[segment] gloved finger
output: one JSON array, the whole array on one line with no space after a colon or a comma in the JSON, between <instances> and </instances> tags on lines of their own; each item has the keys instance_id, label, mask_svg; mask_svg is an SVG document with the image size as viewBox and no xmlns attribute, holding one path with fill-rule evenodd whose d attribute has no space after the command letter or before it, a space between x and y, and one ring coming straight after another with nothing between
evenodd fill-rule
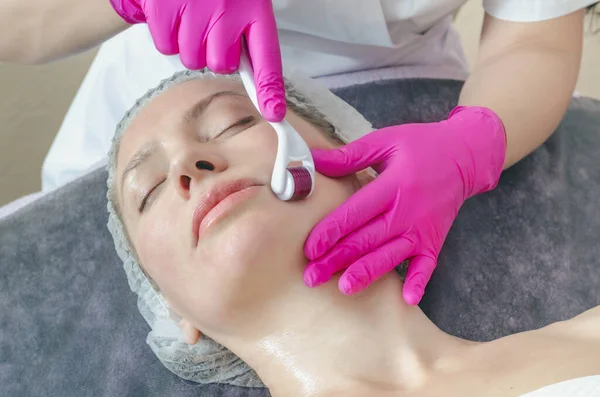
<instances>
[{"instance_id":1,"label":"gloved finger","mask_svg":"<svg viewBox=\"0 0 600 397\"><path fill-rule=\"evenodd\" d=\"M192 19L191 14L182 16L179 28L179 40L180 58L183 65L190 70L200 70L206 67L206 43L204 39L206 33L204 30L207 25L206 23L198 23L197 19L193 18Z\"/></svg>"},{"instance_id":2,"label":"gloved finger","mask_svg":"<svg viewBox=\"0 0 600 397\"><path fill-rule=\"evenodd\" d=\"M206 62L209 69L216 73L226 74L230 74L236 71L239 67L240 51L240 38L243 30L233 25L226 14L222 14L211 26L207 35L206 50Z\"/></svg>"},{"instance_id":3,"label":"gloved finger","mask_svg":"<svg viewBox=\"0 0 600 397\"><path fill-rule=\"evenodd\" d=\"M145 10L146 18L149 30L156 48L162 55L174 55L179 53L177 28L180 23L180 15L173 19L161 17L159 16L160 12L159 8L155 6L156 7L149 7Z\"/></svg>"},{"instance_id":4,"label":"gloved finger","mask_svg":"<svg viewBox=\"0 0 600 397\"><path fill-rule=\"evenodd\" d=\"M403 297L407 304L412 305L417 305L422 299L426 286L429 281L436 266L436 260L430 257L423 255L419 255L411 260L408 269L407 274L403 288Z\"/></svg>"},{"instance_id":5,"label":"gloved finger","mask_svg":"<svg viewBox=\"0 0 600 397\"><path fill-rule=\"evenodd\" d=\"M340 239L349 234L389 209L397 193L396 189L390 189L387 185L391 182L383 175L359 190L322 220L312 229L305 243L304 252L309 260L315 260L323 255L333 247ZM396 225L401 229L401 225Z\"/></svg>"},{"instance_id":6,"label":"gloved finger","mask_svg":"<svg viewBox=\"0 0 600 397\"><path fill-rule=\"evenodd\" d=\"M248 48L254 72L254 77L257 89L257 97L261 113L266 120L273 122L280 122L285 116L287 107L283 77L281 54L279 44L277 28L274 15L271 8L265 13L261 19L256 21L247 28L246 35Z\"/></svg>"},{"instance_id":7,"label":"gloved finger","mask_svg":"<svg viewBox=\"0 0 600 397\"><path fill-rule=\"evenodd\" d=\"M346 295L354 294L363 290L373 282L392 270L413 253L414 249L414 243L405 237L398 237L391 240L364 256L349 267L340 278L338 285L340 291Z\"/></svg>"},{"instance_id":8,"label":"gloved finger","mask_svg":"<svg viewBox=\"0 0 600 397\"><path fill-rule=\"evenodd\" d=\"M385 130L378 130L367 135L342 147L327 150L323 149L315 149L311 150L316 169L318 172L330 177L341 177L357 172L384 161L389 156L389 149L388 145L381 145L382 141L379 134Z\"/></svg>"},{"instance_id":9,"label":"gloved finger","mask_svg":"<svg viewBox=\"0 0 600 397\"><path fill-rule=\"evenodd\" d=\"M362 257L396 236L390 230L390 222L384 215L380 215L361 228L359 228L342 239L324 255L313 261L308 264L304 271L303 279L309 287L315 287L329 281L334 274L348 267Z\"/></svg>"}]
</instances>

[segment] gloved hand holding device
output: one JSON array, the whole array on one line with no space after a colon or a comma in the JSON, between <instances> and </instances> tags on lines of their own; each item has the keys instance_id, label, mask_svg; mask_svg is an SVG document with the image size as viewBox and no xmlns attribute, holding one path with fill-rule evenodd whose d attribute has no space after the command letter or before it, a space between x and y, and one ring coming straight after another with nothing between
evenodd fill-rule
<instances>
[{"instance_id":1,"label":"gloved hand holding device","mask_svg":"<svg viewBox=\"0 0 600 397\"><path fill-rule=\"evenodd\" d=\"M246 37L249 53L253 68L261 114L269 121L277 122L282 120L286 111L285 94L282 73L282 64L276 23L271 1L265 0L109 0L115 10L128 24L147 23L155 45L158 51L166 55L174 55L179 53L183 65L190 69L201 69L207 66L216 73L232 73L238 69L239 64L242 34Z\"/></svg>"}]
</instances>

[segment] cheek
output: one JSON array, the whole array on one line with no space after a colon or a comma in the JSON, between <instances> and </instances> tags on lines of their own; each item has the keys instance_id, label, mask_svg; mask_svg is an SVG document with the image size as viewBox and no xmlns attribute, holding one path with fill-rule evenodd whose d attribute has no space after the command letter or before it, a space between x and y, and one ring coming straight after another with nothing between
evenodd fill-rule
<instances>
[{"instance_id":1,"label":"cheek","mask_svg":"<svg viewBox=\"0 0 600 397\"><path fill-rule=\"evenodd\" d=\"M139 258L146 272L165 293L178 289L180 284L185 281L190 272L195 267L192 262L191 231L191 222L185 207L177 201L176 193L165 188L160 199L156 200L140 220L137 226L135 244Z\"/></svg>"},{"instance_id":2,"label":"cheek","mask_svg":"<svg viewBox=\"0 0 600 397\"><path fill-rule=\"evenodd\" d=\"M271 172L277 151L278 143L277 134L269 124L263 122L255 126L237 134L236 136L230 139L225 143L227 151L231 157L232 166L239 164L246 166L251 165L254 169L250 170L251 175L256 175L263 172Z\"/></svg>"},{"instance_id":3,"label":"cheek","mask_svg":"<svg viewBox=\"0 0 600 397\"><path fill-rule=\"evenodd\" d=\"M136 247L139 259L142 263L145 270L155 281L162 289L168 285L177 269L174 265L178 252L171 223L162 221L156 217L150 216L139 224L139 231L136 241Z\"/></svg>"}]
</instances>

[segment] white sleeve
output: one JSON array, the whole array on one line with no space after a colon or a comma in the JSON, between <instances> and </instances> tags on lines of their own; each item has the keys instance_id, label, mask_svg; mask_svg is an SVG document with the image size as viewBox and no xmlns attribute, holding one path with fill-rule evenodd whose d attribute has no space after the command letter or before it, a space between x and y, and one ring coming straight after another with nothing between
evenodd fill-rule
<instances>
[{"instance_id":1,"label":"white sleeve","mask_svg":"<svg viewBox=\"0 0 600 397\"><path fill-rule=\"evenodd\" d=\"M483 0L483 6L485 11L492 16L504 20L516 22L533 22L546 20L566 15L577 10L598 2L598 0Z\"/></svg>"},{"instance_id":2,"label":"white sleeve","mask_svg":"<svg viewBox=\"0 0 600 397\"><path fill-rule=\"evenodd\" d=\"M155 48L146 25L140 24L132 27L104 43L100 48L69 109L54 141L45 159L42 169L42 191L48 191L62 185L84 174L107 155L117 124L129 108L148 90L183 67L178 56L172 57L163 56Z\"/></svg>"}]
</instances>

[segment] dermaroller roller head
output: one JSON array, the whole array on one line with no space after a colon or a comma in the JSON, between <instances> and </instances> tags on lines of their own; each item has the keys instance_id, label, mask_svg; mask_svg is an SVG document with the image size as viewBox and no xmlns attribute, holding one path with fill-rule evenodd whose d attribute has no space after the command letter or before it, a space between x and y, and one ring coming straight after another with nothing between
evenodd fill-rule
<instances>
[{"instance_id":1,"label":"dermaroller roller head","mask_svg":"<svg viewBox=\"0 0 600 397\"><path fill-rule=\"evenodd\" d=\"M271 188L278 198L285 201L302 199L308 197L314 189L315 181L315 169L313 159L308 146L296 130L286 121L275 123L270 123L277 133L278 139L278 148L271 180ZM252 67L248 58L245 44L242 39L242 45L239 72L244 86L255 108L260 112L256 92ZM288 167L292 162L301 163L301 165Z\"/></svg>"}]
</instances>

